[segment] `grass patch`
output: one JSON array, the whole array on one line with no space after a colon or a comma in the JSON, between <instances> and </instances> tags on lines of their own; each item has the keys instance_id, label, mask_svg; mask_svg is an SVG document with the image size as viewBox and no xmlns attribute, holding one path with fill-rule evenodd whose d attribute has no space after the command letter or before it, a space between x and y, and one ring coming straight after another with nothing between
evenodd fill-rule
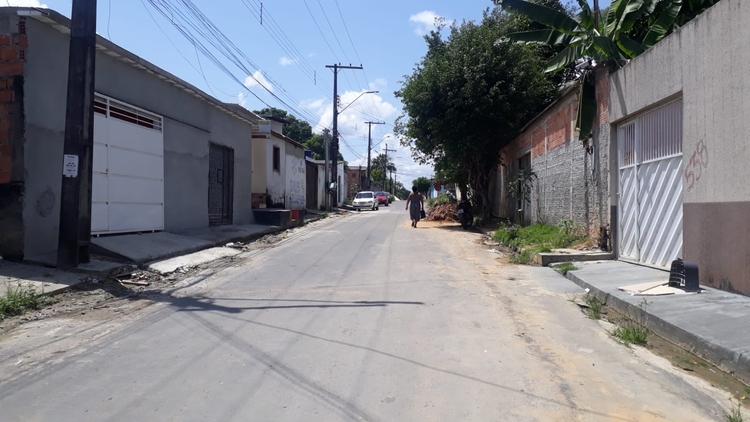
<instances>
[{"instance_id":1,"label":"grass patch","mask_svg":"<svg viewBox=\"0 0 750 422\"><path fill-rule=\"evenodd\" d=\"M604 303L602 300L595 296L591 295L587 295L584 299L584 301L588 307L586 311L587 316L592 319L597 320L601 319L603 311Z\"/></svg>"},{"instance_id":2,"label":"grass patch","mask_svg":"<svg viewBox=\"0 0 750 422\"><path fill-rule=\"evenodd\" d=\"M323 219L328 217L329 216L328 212L324 212L320 214Z\"/></svg>"},{"instance_id":3,"label":"grass patch","mask_svg":"<svg viewBox=\"0 0 750 422\"><path fill-rule=\"evenodd\" d=\"M723 410L723 420L726 422L743 422L743 417L742 415L740 402L738 399L736 408L732 403L731 407L729 411Z\"/></svg>"},{"instance_id":4,"label":"grass patch","mask_svg":"<svg viewBox=\"0 0 750 422\"><path fill-rule=\"evenodd\" d=\"M29 310L36 310L43 306L46 302L46 298L39 293L31 285L23 285L19 283L15 286L8 284L6 293L0 297L0 320L12 316L20 315Z\"/></svg>"},{"instance_id":5,"label":"grass patch","mask_svg":"<svg viewBox=\"0 0 750 422\"><path fill-rule=\"evenodd\" d=\"M630 319L612 331L612 335L618 339L624 344L628 346L633 344L640 345L645 345L650 332L646 327Z\"/></svg>"},{"instance_id":6,"label":"grass patch","mask_svg":"<svg viewBox=\"0 0 750 422\"><path fill-rule=\"evenodd\" d=\"M565 262L554 266L554 270L561 274L561 275L566 276L568 272L577 270L580 269L573 264L574 263L569 262Z\"/></svg>"},{"instance_id":7,"label":"grass patch","mask_svg":"<svg viewBox=\"0 0 750 422\"><path fill-rule=\"evenodd\" d=\"M551 252L551 248L544 246L533 246L535 247L530 247L523 250L519 253L514 256L510 259L511 263L522 265L528 265L534 263L535 256L539 253Z\"/></svg>"},{"instance_id":8,"label":"grass patch","mask_svg":"<svg viewBox=\"0 0 750 422\"><path fill-rule=\"evenodd\" d=\"M523 249L527 246L534 246L549 251L553 248L562 248L570 246L576 242L580 241L583 237L576 234L576 229L571 222L564 222L556 226L540 223L532 226L522 227L514 224L510 224L499 228L493 235L494 240L516 251Z\"/></svg>"}]
</instances>

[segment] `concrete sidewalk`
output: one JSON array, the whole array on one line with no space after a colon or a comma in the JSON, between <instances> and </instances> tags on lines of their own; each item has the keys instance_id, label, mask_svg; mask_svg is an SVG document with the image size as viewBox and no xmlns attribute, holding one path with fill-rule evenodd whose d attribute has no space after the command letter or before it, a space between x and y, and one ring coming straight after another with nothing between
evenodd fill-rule
<instances>
[{"instance_id":1,"label":"concrete sidewalk","mask_svg":"<svg viewBox=\"0 0 750 422\"><path fill-rule=\"evenodd\" d=\"M622 262L596 262L592 263L575 263L579 270L569 272L567 278L601 298L618 312L640 317L653 332L671 342L703 358L745 382L750 383L750 304L750 298L703 286L703 293L662 296L634 296L617 288L652 281L669 281L669 272ZM642 305L645 298L648 305Z\"/></svg>"},{"instance_id":2,"label":"concrete sidewalk","mask_svg":"<svg viewBox=\"0 0 750 422\"><path fill-rule=\"evenodd\" d=\"M244 242L277 232L281 229L276 226L249 224L251 225L234 225L210 227L173 233L165 232L120 235L92 238L92 244L97 247L97 253L140 264L146 263L187 254L233 242Z\"/></svg>"}]
</instances>

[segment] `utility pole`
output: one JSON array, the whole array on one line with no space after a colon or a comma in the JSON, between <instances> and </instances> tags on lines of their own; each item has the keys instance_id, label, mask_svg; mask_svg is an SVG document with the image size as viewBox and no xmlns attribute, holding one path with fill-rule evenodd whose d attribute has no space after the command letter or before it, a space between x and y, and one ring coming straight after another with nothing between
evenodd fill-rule
<instances>
[{"instance_id":1,"label":"utility pole","mask_svg":"<svg viewBox=\"0 0 750 422\"><path fill-rule=\"evenodd\" d=\"M329 190L329 155L330 143L329 145L330 134L328 129L324 129L324 150L325 148L324 159L325 163L324 164L324 192L323 190L324 198L324 203L326 211L330 211Z\"/></svg>"},{"instance_id":2,"label":"utility pole","mask_svg":"<svg viewBox=\"0 0 750 422\"><path fill-rule=\"evenodd\" d=\"M371 129L372 125L376 125L385 124L384 122L373 122L369 121L365 122L368 126L368 141L367 164L367 190L371 189L370 185L371 185L370 167L371 163Z\"/></svg>"},{"instance_id":3,"label":"utility pole","mask_svg":"<svg viewBox=\"0 0 750 422\"><path fill-rule=\"evenodd\" d=\"M96 20L97 0L72 0L72 7L68 72L68 76L62 183L60 198L60 212L57 263L58 268L68 270L90 261L89 249L91 230L91 211L94 111L93 105L95 89L94 78L95 74Z\"/></svg>"},{"instance_id":4,"label":"utility pole","mask_svg":"<svg viewBox=\"0 0 750 422\"><path fill-rule=\"evenodd\" d=\"M333 130L332 137L333 135L332 144L333 148L332 153L332 178L336 183L338 179L338 153L339 149L337 120L338 118L338 107L337 78L338 72L343 69L351 69L362 70L363 66L343 66L339 64L335 64L333 65L326 65L326 68L330 68L333 69L334 77L333 94ZM338 205L338 189L340 188L337 183L335 186L334 192L336 200L336 204Z\"/></svg>"},{"instance_id":5,"label":"utility pole","mask_svg":"<svg viewBox=\"0 0 750 422\"><path fill-rule=\"evenodd\" d=\"M386 143L385 147L385 151L384 170L384 185L387 185L387 181L388 165L388 153L389 151L396 152L396 150L394 149L388 149L388 145ZM384 186L384 190L387 190L386 186Z\"/></svg>"},{"instance_id":6,"label":"utility pole","mask_svg":"<svg viewBox=\"0 0 750 422\"><path fill-rule=\"evenodd\" d=\"M593 9L594 15L595 27L596 31L599 31L599 23L600 19L599 12L599 1L597 0L593 0Z\"/></svg>"}]
</instances>

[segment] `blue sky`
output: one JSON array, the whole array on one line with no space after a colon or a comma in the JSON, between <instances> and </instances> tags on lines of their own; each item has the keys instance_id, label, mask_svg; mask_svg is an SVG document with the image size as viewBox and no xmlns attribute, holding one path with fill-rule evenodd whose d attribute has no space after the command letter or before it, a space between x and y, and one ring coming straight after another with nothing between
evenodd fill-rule
<instances>
[{"instance_id":1,"label":"blue sky","mask_svg":"<svg viewBox=\"0 0 750 422\"><path fill-rule=\"evenodd\" d=\"M228 76L204 56L146 0L99 0L97 30L99 34L226 102L239 102L251 109L259 109L265 106L250 91L272 106L286 109L310 122L318 130L331 125L333 75L325 66L336 63L363 65L365 70L343 70L338 78L342 109L352 103L339 117L339 130L342 136L341 151L351 166L366 161L368 120L386 121L385 125L373 126L374 155L387 146L398 150L393 154L399 171L399 179L408 184L418 176L430 176L433 170L428 166L419 166L411 160L409 149L399 146L392 135L394 120L402 113L400 104L393 94L405 74L409 74L426 49L422 35L430 29L436 15L449 20L479 20L484 9L492 6L491 0L435 1L412 0L369 2L350 0L191 0L253 64L244 64L253 77L211 49L235 77ZM43 5L70 17L71 0L7 0L8 4L27 6ZM378 90L379 94L368 94L351 103L365 90ZM261 1L263 5L263 26L258 19ZM600 7L606 7L610 0L601 0ZM265 85L276 97L264 90L258 83Z\"/></svg>"}]
</instances>

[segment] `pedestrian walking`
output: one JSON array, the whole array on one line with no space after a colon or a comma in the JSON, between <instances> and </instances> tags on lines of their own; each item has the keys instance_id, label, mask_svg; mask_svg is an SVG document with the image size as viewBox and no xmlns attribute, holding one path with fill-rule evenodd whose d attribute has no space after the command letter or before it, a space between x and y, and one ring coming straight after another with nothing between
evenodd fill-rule
<instances>
[{"instance_id":1,"label":"pedestrian walking","mask_svg":"<svg viewBox=\"0 0 750 422\"><path fill-rule=\"evenodd\" d=\"M424 199L422 195L417 191L417 187L413 185L412 189L412 193L410 193L406 201L406 205L405 209L408 209L410 213L410 217L412 221L412 227L416 228L424 210Z\"/></svg>"}]
</instances>

